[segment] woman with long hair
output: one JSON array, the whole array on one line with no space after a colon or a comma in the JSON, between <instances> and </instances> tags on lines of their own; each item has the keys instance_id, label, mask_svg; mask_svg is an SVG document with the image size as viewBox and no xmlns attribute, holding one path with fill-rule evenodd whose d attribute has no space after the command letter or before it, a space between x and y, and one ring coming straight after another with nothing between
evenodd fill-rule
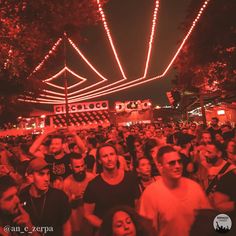
<instances>
[{"instance_id":1,"label":"woman with long hair","mask_svg":"<svg viewBox=\"0 0 236 236\"><path fill-rule=\"evenodd\" d=\"M114 208L113 208L107 213L103 219L103 221L99 232L99 236L127 236L125 235L134 236L153 236L155 235L150 221L144 218L137 213L133 208L126 206L118 206Z\"/></svg>"}]
</instances>

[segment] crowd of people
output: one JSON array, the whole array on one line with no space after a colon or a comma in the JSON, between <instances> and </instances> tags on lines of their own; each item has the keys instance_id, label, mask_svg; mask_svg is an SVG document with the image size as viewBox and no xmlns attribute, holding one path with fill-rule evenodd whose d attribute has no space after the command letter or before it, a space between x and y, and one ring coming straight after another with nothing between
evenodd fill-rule
<instances>
[{"instance_id":1,"label":"crowd of people","mask_svg":"<svg viewBox=\"0 0 236 236\"><path fill-rule=\"evenodd\" d=\"M112 125L106 128L100 127L96 129L76 131L76 127L58 128L47 127L42 134L19 137L5 137L0 140L0 235L34 235L122 236L160 236L215 235L213 221L215 216L223 212L231 217L232 223L236 222L236 155L236 132L229 122L219 126L219 121L215 116L208 127L193 122L189 123L170 123L138 124L127 127ZM229 233L235 233L235 225Z\"/></svg>"}]
</instances>

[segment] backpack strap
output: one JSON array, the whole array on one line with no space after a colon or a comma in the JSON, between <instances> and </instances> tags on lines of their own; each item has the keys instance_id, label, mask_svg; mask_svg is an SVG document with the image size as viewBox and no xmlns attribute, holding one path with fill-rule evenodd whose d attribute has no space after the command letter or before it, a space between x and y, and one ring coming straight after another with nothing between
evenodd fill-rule
<instances>
[{"instance_id":1,"label":"backpack strap","mask_svg":"<svg viewBox=\"0 0 236 236\"><path fill-rule=\"evenodd\" d=\"M214 178L209 184L205 192L206 192L207 195L212 191L218 180L219 175L221 175L228 169L231 164L228 162L227 161L223 167L222 167L218 173Z\"/></svg>"}]
</instances>

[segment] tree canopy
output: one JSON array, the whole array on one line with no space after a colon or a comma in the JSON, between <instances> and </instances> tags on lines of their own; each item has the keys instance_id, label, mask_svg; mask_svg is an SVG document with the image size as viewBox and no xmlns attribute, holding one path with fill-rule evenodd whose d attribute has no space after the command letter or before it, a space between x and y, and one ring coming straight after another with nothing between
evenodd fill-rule
<instances>
[{"instance_id":1,"label":"tree canopy","mask_svg":"<svg viewBox=\"0 0 236 236\"><path fill-rule=\"evenodd\" d=\"M34 76L28 77L34 69L44 57L58 39L65 32L71 37L80 40L80 29L89 25L97 24L100 19L97 2L96 0L39 0L35 1L29 0L0 0L0 85L0 113L9 119L8 111L11 104L17 104L19 95L25 95L33 97L37 96L43 88L43 83ZM109 0L100 1L102 5ZM6 119L0 119L3 123Z\"/></svg>"},{"instance_id":2,"label":"tree canopy","mask_svg":"<svg viewBox=\"0 0 236 236\"><path fill-rule=\"evenodd\" d=\"M236 0L231 0L223 1L219 0L209 1L207 8L203 14L183 49L177 58L174 65L177 72L177 78L173 81L176 87L183 90L191 90L195 88L199 88L206 93L218 91L222 94L232 94L236 92L236 70L235 66L236 56L236 16L235 12L236 6ZM193 0L189 6L188 13L182 27L183 30L187 31L198 11L203 3L203 1L195 1Z\"/></svg>"}]
</instances>

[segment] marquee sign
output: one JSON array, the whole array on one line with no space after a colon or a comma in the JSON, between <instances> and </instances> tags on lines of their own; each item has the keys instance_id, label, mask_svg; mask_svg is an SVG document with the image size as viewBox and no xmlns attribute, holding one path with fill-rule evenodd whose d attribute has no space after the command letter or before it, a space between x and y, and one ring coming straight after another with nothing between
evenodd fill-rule
<instances>
[{"instance_id":1,"label":"marquee sign","mask_svg":"<svg viewBox=\"0 0 236 236\"><path fill-rule=\"evenodd\" d=\"M92 111L103 110L107 110L109 106L108 103L108 101L97 101L95 102L85 102L69 104L68 106L69 108L69 113L81 112ZM66 108L65 104L63 105L54 105L54 113L57 114L62 114L66 113Z\"/></svg>"},{"instance_id":2,"label":"marquee sign","mask_svg":"<svg viewBox=\"0 0 236 236\"><path fill-rule=\"evenodd\" d=\"M115 105L116 112L129 112L137 110L140 111L145 110L151 108L151 104L150 100L142 100L144 101L139 100L137 101L132 101L120 102L116 102Z\"/></svg>"}]
</instances>

